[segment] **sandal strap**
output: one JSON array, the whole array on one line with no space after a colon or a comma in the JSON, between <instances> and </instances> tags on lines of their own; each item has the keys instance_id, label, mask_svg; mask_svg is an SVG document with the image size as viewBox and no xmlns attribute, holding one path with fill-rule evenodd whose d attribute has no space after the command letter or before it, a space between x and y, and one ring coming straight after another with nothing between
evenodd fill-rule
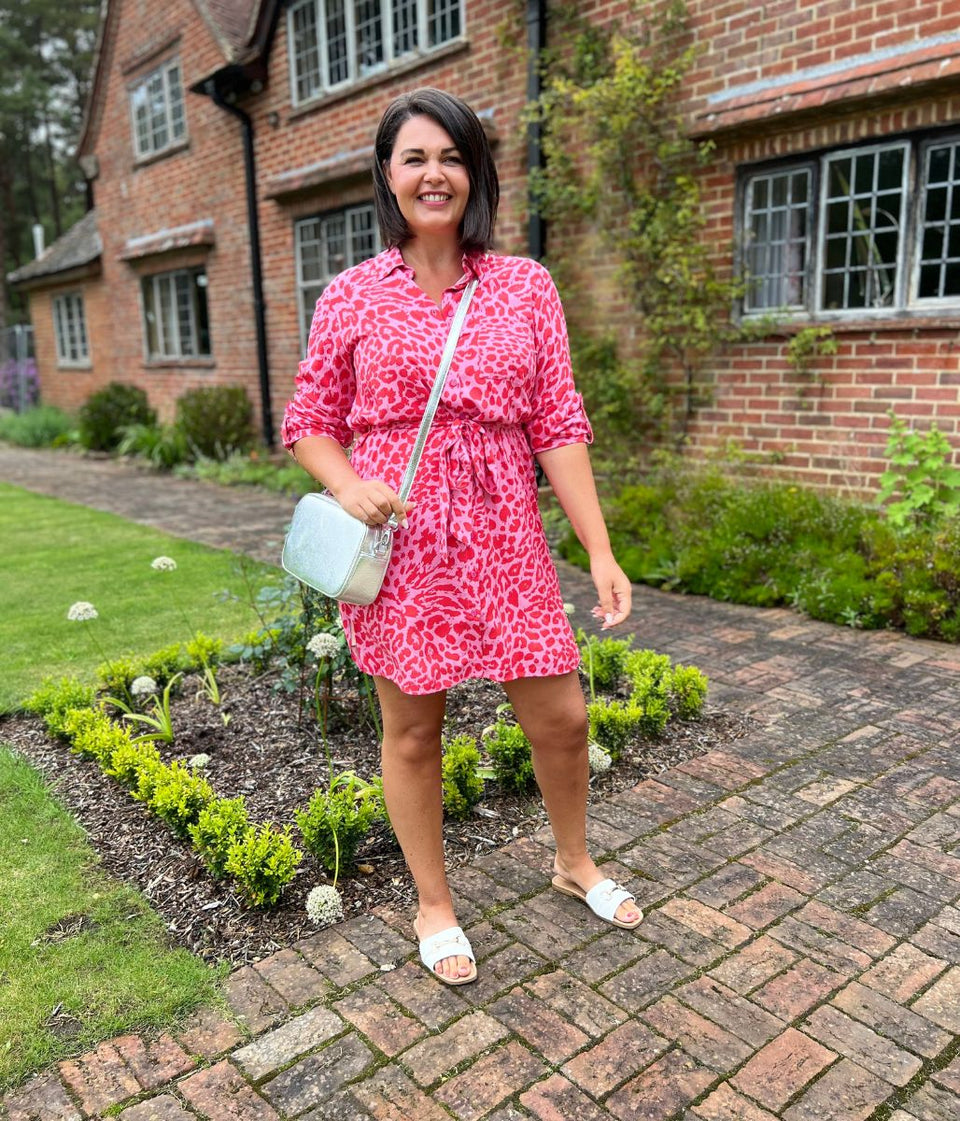
<instances>
[{"instance_id":1,"label":"sandal strap","mask_svg":"<svg viewBox=\"0 0 960 1121\"><path fill-rule=\"evenodd\" d=\"M606 879L597 884L586 893L585 900L590 909L599 917L609 922L613 920L619 906L629 900L635 900L635 896L611 879Z\"/></svg>"},{"instance_id":2,"label":"sandal strap","mask_svg":"<svg viewBox=\"0 0 960 1121\"><path fill-rule=\"evenodd\" d=\"M460 926L456 926L441 931L424 939L419 942L419 951L421 960L428 969L432 970L438 961L454 956L467 956L472 962L476 960L470 943Z\"/></svg>"}]
</instances>

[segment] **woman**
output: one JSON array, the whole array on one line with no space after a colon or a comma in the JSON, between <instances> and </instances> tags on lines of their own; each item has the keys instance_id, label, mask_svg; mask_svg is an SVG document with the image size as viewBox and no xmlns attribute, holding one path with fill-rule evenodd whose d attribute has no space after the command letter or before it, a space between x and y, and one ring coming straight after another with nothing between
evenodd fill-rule
<instances>
[{"instance_id":1,"label":"woman","mask_svg":"<svg viewBox=\"0 0 960 1121\"><path fill-rule=\"evenodd\" d=\"M401 523L381 595L371 606L340 606L347 640L357 666L374 677L383 715L382 773L387 810L420 896L415 928L424 965L449 985L476 979L475 955L456 921L444 866L442 837L441 734L447 688L473 676L502 681L516 716L532 745L535 771L556 839L555 888L583 899L605 920L633 928L642 917L631 895L602 877L586 850L585 819L588 777L586 712L577 670L580 654L566 617L537 506L534 455L589 554L604 629L624 621L630 610L630 584L611 553L586 450L592 434L572 382L565 326L556 291L547 271L535 261L489 254L499 197L496 169L480 121L463 102L439 90L423 89L399 98L386 109L377 133L373 174L384 253L336 276L318 302L294 397L287 408L282 437L300 464L353 515L374 526L396 515ZM460 295L471 277L478 281L409 501L402 504L397 494Z\"/></svg>"}]
</instances>

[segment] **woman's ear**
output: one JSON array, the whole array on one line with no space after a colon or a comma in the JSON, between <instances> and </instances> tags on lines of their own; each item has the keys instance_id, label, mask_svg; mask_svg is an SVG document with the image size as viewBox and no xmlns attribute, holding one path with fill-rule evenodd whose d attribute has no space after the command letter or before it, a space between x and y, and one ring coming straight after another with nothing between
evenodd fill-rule
<instances>
[{"instance_id":1,"label":"woman's ear","mask_svg":"<svg viewBox=\"0 0 960 1121\"><path fill-rule=\"evenodd\" d=\"M390 168L390 160L384 160L381 165L384 177L390 191L395 194L392 183L392 178Z\"/></svg>"}]
</instances>

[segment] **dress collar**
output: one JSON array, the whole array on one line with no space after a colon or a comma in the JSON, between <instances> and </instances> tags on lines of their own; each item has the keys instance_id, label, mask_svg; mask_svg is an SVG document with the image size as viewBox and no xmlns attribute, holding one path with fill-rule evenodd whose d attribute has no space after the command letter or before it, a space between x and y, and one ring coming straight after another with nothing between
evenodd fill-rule
<instances>
[{"instance_id":1,"label":"dress collar","mask_svg":"<svg viewBox=\"0 0 960 1121\"><path fill-rule=\"evenodd\" d=\"M404 261L399 247L395 246L387 249L379 255L380 267L377 274L379 280L383 280L399 269L405 270L412 274L414 270ZM464 253L462 259L463 281L473 278L482 279L483 274L488 254L479 250L471 250ZM463 283L459 283L454 287L462 287Z\"/></svg>"}]
</instances>

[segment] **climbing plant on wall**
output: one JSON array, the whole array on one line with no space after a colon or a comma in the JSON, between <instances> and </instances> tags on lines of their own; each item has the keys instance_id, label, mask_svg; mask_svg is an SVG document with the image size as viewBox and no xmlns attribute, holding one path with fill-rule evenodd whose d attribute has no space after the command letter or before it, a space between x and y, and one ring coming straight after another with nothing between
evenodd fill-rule
<instances>
[{"instance_id":1,"label":"climbing plant on wall","mask_svg":"<svg viewBox=\"0 0 960 1121\"><path fill-rule=\"evenodd\" d=\"M544 166L533 174L534 203L551 224L549 257L563 286L577 285L576 259L584 254L583 238L593 234L616 269L617 290L636 324L636 354L618 367L621 390L632 373L633 432L653 427L681 442L688 418L706 396L705 361L740 331L729 315L739 290L735 279L718 268L706 233L700 171L712 156L712 144L687 137L679 108L683 82L696 55L683 0L654 0L638 6L628 28L599 28L584 20L574 4L553 16L553 46L543 61L542 95L529 111L541 128ZM597 328L573 330L574 349L597 345Z\"/></svg>"}]
</instances>

